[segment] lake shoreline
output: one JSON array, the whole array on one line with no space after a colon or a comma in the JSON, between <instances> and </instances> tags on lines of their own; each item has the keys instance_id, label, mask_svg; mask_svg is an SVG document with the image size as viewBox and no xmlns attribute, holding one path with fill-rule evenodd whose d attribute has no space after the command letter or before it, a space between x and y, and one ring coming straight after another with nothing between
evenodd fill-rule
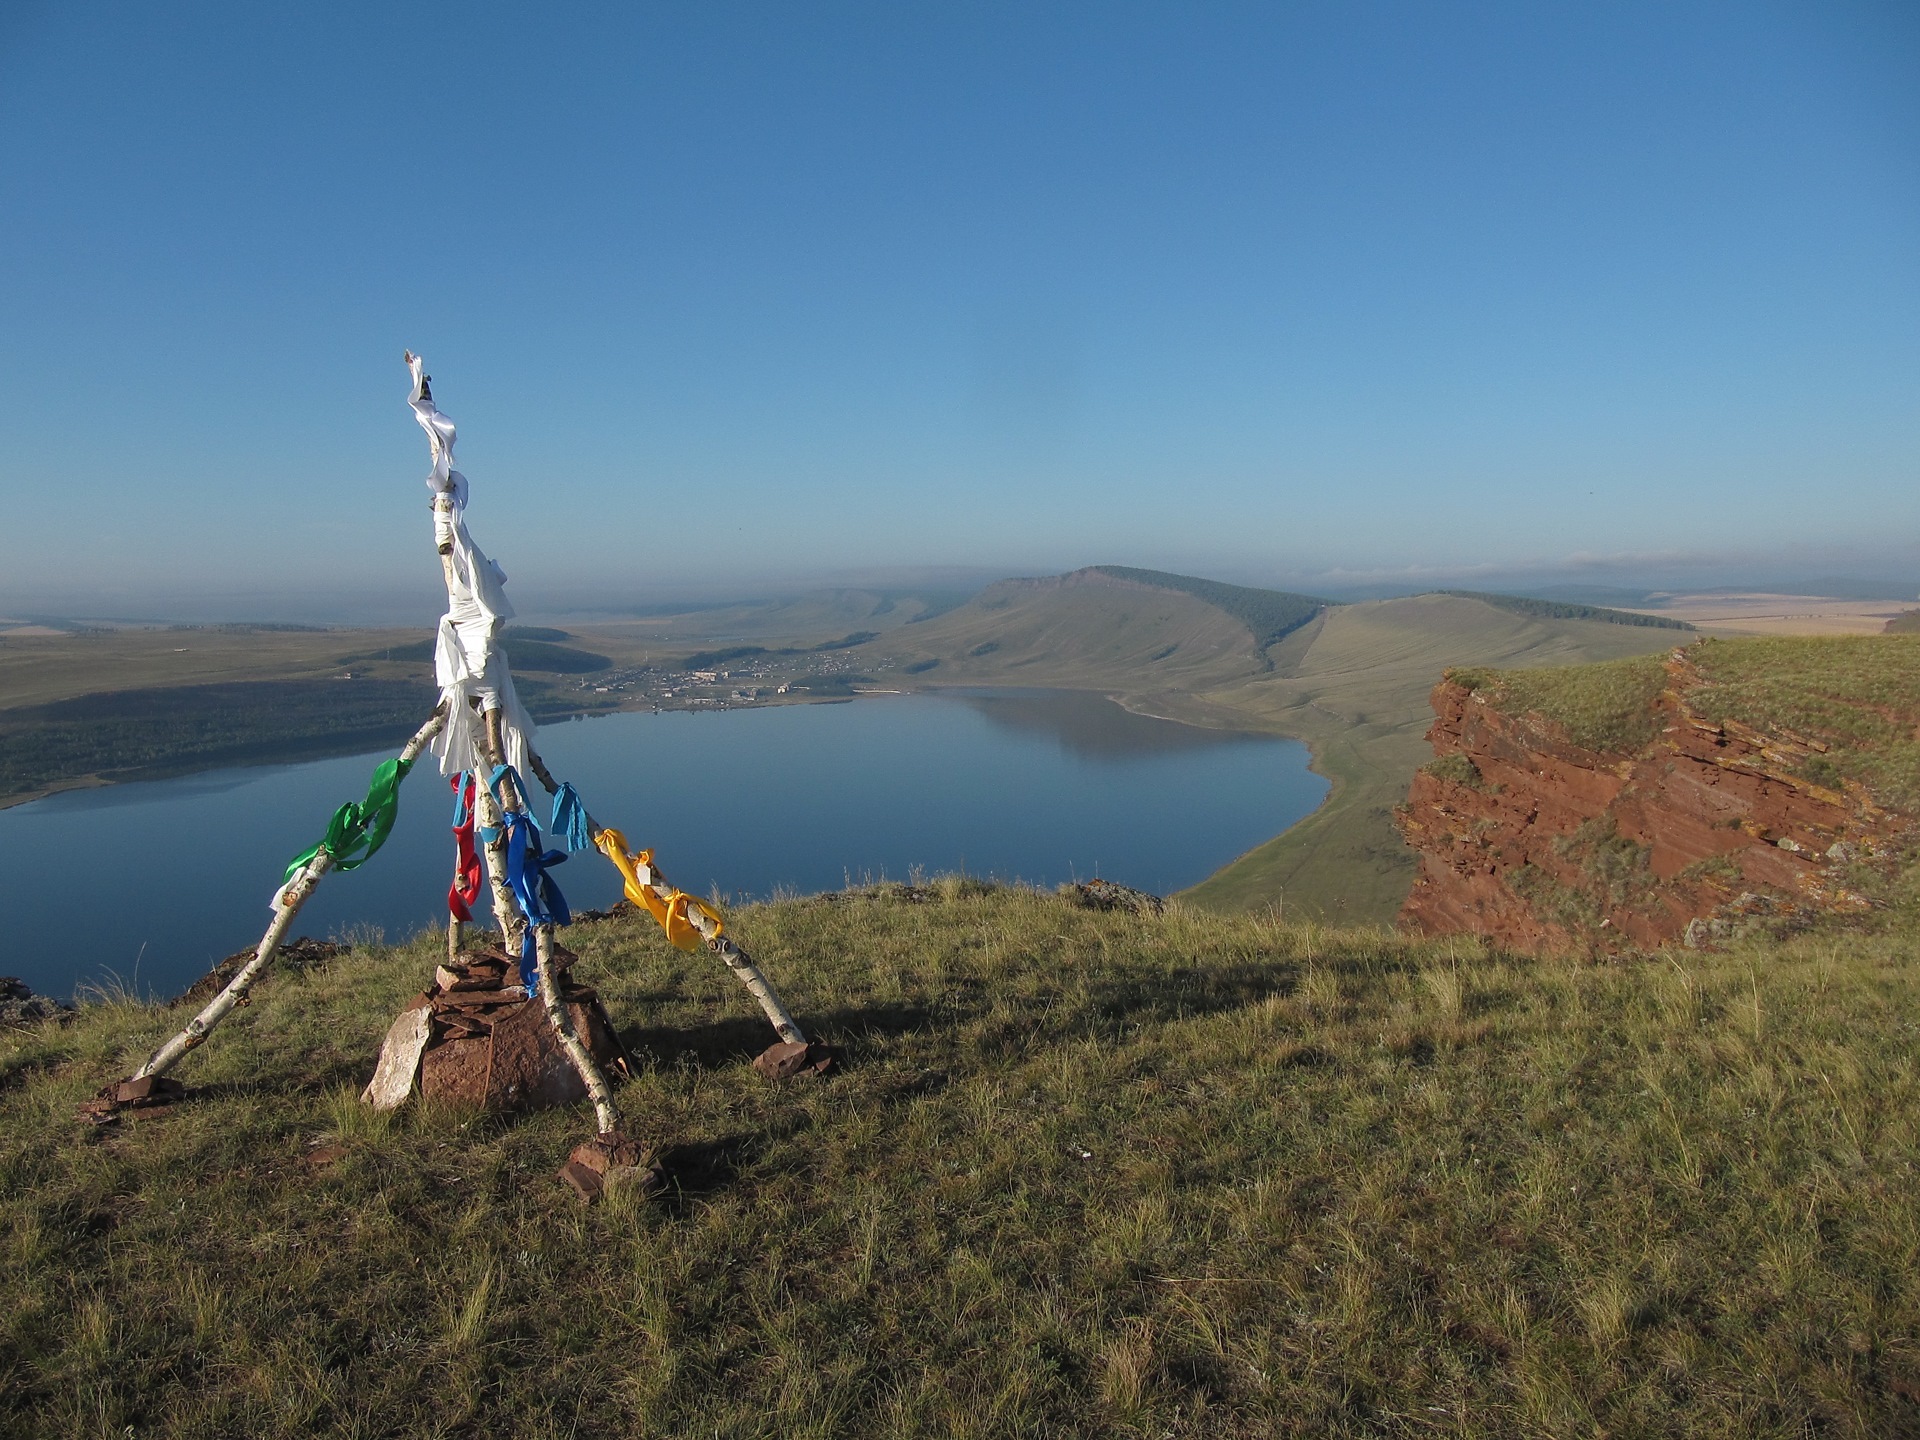
<instances>
[{"instance_id":1,"label":"lake shoreline","mask_svg":"<svg viewBox=\"0 0 1920 1440\"><path fill-rule=\"evenodd\" d=\"M99 789L171 779L217 770L271 766L364 753L384 743L361 734L336 737L290 737L242 743L222 750L144 766L135 771L103 775L95 771L64 778L30 791L0 796L0 812L75 790ZM844 704L864 694L887 695L912 692L876 690L845 696L795 696L744 703L695 704L618 703L600 708L536 715L536 730L570 722L627 713L700 713L781 708L787 706ZM414 731L415 725L409 724L390 730L391 745L397 749Z\"/></svg>"},{"instance_id":2,"label":"lake shoreline","mask_svg":"<svg viewBox=\"0 0 1920 1440\"><path fill-rule=\"evenodd\" d=\"M550 766L590 797L597 816L660 851L665 870L686 890L743 898L839 889L871 879L950 872L1048 886L1096 876L1163 895L1184 891L1320 804L1327 788L1299 741L1141 716L1098 691L942 687L858 696L895 703L854 705L839 696L781 706L733 707L715 722L688 719L705 706L672 711L635 707L598 725L551 725L538 741ZM318 838L328 814L364 789L367 768L391 750L204 770L168 779L72 789L37 811L6 811L0 830L0 895L24 914L24 978L40 993L64 994L73 980L141 964L140 980L162 994L258 936L255 914L288 859ZM432 764L407 787L400 824L376 864L327 886L302 918L308 935L343 938L370 927L401 937L444 910L449 789ZM104 852L153 855L112 907L74 907L59 898L86 893ZM590 854L568 865L559 879L575 909L601 908L618 898L617 876Z\"/></svg>"}]
</instances>

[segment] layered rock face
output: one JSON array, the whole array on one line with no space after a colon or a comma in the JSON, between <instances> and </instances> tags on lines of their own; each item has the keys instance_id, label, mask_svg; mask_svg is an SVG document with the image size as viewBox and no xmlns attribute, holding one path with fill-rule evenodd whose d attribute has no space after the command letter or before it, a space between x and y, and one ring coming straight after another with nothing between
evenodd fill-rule
<instances>
[{"instance_id":1,"label":"layered rock face","mask_svg":"<svg viewBox=\"0 0 1920 1440\"><path fill-rule=\"evenodd\" d=\"M1853 887L1862 870L1889 855L1908 818L1879 808L1856 783L1817 784L1825 744L1807 737L1703 720L1688 709L1687 694L1701 683L1683 650L1666 659L1666 685L1652 702L1655 736L1633 752L1585 749L1540 715L1507 714L1474 690L1448 679L1433 690L1434 725L1427 734L1438 759L1418 774L1396 823L1420 857L1420 872L1401 913L1402 924L1430 934L1476 933L1515 948L1706 945L1760 925L1789 925L1814 915L1865 909L1869 902Z\"/></svg>"}]
</instances>

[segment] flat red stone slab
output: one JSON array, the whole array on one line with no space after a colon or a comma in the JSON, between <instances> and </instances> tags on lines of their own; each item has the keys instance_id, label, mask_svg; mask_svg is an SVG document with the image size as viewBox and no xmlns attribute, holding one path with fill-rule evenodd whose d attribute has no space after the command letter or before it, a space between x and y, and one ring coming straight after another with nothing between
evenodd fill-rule
<instances>
[{"instance_id":1,"label":"flat red stone slab","mask_svg":"<svg viewBox=\"0 0 1920 1440\"><path fill-rule=\"evenodd\" d=\"M769 1080L783 1080L805 1074L825 1074L835 1063L835 1053L828 1047L815 1042L805 1044L781 1042L770 1047L752 1062L754 1068Z\"/></svg>"}]
</instances>

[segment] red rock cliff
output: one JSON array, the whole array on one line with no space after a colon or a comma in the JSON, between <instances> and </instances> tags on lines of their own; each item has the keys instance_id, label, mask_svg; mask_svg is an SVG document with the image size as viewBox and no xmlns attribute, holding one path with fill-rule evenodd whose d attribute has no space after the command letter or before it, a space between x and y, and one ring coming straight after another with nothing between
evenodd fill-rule
<instances>
[{"instance_id":1,"label":"red rock cliff","mask_svg":"<svg viewBox=\"0 0 1920 1440\"><path fill-rule=\"evenodd\" d=\"M1815 740L1701 720L1685 700L1699 680L1682 650L1666 661L1667 686L1652 703L1656 732L1650 744L1633 753L1588 750L1541 716L1508 714L1462 684L1444 680L1431 694L1437 718L1428 735L1438 760L1417 775L1397 824L1420 857L1420 872L1401 913L1402 924L1429 933L1478 933L1513 947L1703 944L1738 932L1744 926L1866 907L1845 880L1852 867L1887 853L1904 819L1876 807L1860 787L1827 788L1802 773L1826 746Z\"/></svg>"}]
</instances>

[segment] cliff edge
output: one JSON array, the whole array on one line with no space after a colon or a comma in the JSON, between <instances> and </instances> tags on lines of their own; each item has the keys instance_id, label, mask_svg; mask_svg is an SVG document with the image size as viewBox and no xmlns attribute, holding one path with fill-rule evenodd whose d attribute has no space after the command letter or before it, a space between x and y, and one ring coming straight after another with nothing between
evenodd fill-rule
<instances>
[{"instance_id":1,"label":"cliff edge","mask_svg":"<svg viewBox=\"0 0 1920 1440\"><path fill-rule=\"evenodd\" d=\"M1821 916L1868 912L1900 869L1920 800L1920 636L1778 640L1706 640L1659 656L1555 671L1450 671L1432 693L1434 760L1419 772L1395 823L1419 857L1419 874L1400 914L1403 925L1429 934L1478 933L1514 948L1703 946L1758 928L1793 929Z\"/></svg>"}]
</instances>

